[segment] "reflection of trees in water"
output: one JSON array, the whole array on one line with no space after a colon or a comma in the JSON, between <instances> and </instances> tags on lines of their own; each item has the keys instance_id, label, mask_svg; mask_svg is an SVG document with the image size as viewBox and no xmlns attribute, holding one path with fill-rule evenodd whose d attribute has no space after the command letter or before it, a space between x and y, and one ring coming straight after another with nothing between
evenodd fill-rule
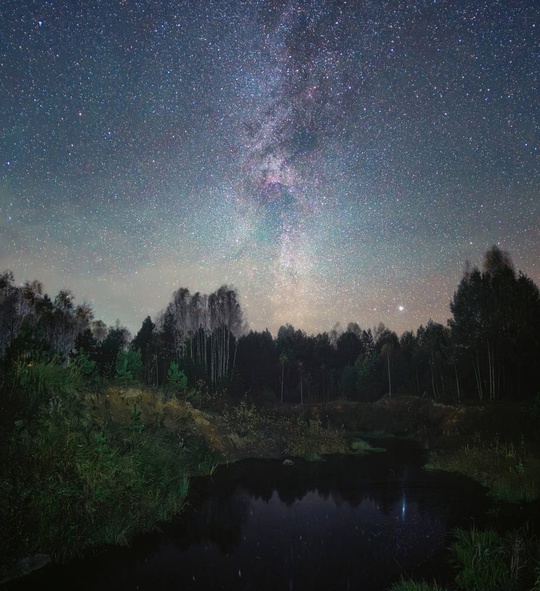
<instances>
[{"instance_id":1,"label":"reflection of trees in water","mask_svg":"<svg viewBox=\"0 0 540 591\"><path fill-rule=\"evenodd\" d=\"M411 557L427 556L443 543L449 518L456 509L456 500L436 482L440 475L423 471L416 464L386 462L383 454L363 458L343 456L319 463L296 462L294 466L283 466L280 462L247 460L218 470L213 478L200 483L198 507L177 531L176 542L183 549L194 543L214 542L224 555L232 553L243 541L247 525L254 511L266 510L257 500L278 510L277 518L281 519L284 511L292 511L291 515L301 515L318 527L316 511L326 511L336 515L334 507L341 507L358 526L351 534L351 541L362 553L382 552L394 561L408 563ZM303 508L295 504L303 500L313 503L316 498L322 500L315 507ZM309 528L306 523L299 523L298 527ZM276 509L279 500L284 508ZM445 491L450 497L443 498ZM474 494L469 500L473 504Z\"/></svg>"},{"instance_id":2,"label":"reflection of trees in water","mask_svg":"<svg viewBox=\"0 0 540 591\"><path fill-rule=\"evenodd\" d=\"M242 540L242 528L249 518L251 499L250 495L242 491L238 491L228 496L211 497L205 501L182 522L182 527L176 528L172 537L179 548L186 550L193 544L202 544L209 541L215 543L223 554L231 554L235 548L239 546Z\"/></svg>"}]
</instances>

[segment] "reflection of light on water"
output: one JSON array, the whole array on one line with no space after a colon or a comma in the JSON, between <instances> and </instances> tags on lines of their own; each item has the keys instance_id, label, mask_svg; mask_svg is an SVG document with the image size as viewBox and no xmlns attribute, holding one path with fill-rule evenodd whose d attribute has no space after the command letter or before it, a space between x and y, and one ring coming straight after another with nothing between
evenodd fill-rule
<instances>
[{"instance_id":1,"label":"reflection of light on water","mask_svg":"<svg viewBox=\"0 0 540 591\"><path fill-rule=\"evenodd\" d=\"M403 489L402 493L401 510L401 517L402 521L405 521L406 513L406 499L405 492Z\"/></svg>"}]
</instances>

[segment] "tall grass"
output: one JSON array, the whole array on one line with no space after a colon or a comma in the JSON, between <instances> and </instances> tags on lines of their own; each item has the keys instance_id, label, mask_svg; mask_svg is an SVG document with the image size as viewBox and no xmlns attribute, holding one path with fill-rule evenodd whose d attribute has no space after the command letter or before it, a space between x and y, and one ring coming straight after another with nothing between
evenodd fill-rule
<instances>
[{"instance_id":1,"label":"tall grass","mask_svg":"<svg viewBox=\"0 0 540 591\"><path fill-rule=\"evenodd\" d=\"M351 441L350 446L351 450L355 453L360 455L368 453L377 452L381 452L386 451L384 448L372 446L370 443L362 439L355 438L355 439Z\"/></svg>"},{"instance_id":2,"label":"tall grass","mask_svg":"<svg viewBox=\"0 0 540 591\"><path fill-rule=\"evenodd\" d=\"M213 472L220 459L192 435L188 446L178 432L155 425L146 426L137 407L124 406L125 419L118 421L97 416L85 402L78 390L80 383L78 372L50 363L16 367L14 372L12 394L24 402L19 417L13 423L13 430L0 466L3 474L0 484L1 545L14 557L42 551L59 559L66 559L89 547L107 544L126 544L138 532L152 529L160 522L168 520L182 511L187 501L191 477Z\"/></svg>"},{"instance_id":3,"label":"tall grass","mask_svg":"<svg viewBox=\"0 0 540 591\"><path fill-rule=\"evenodd\" d=\"M83 377L78 367L74 365L66 368L59 364L58 360L27 363L23 362L16 363L12 370L12 379L16 395L22 398L22 402L25 403L29 412L35 412L39 405L48 404L58 404L62 401L65 403L74 399L83 386Z\"/></svg>"},{"instance_id":4,"label":"tall grass","mask_svg":"<svg viewBox=\"0 0 540 591\"><path fill-rule=\"evenodd\" d=\"M87 545L125 543L138 531L151 529L158 521L163 521L180 512L185 503L189 485L189 465L192 460L174 446L167 433L162 430L133 431L126 426L109 425L99 433L86 429L72 419L59 415L52 417L43 417L33 435L21 432L13 443L13 452L24 472L24 479L18 482L19 497L24 500L25 513L34 523L30 534L35 548L62 557L75 553Z\"/></svg>"},{"instance_id":5,"label":"tall grass","mask_svg":"<svg viewBox=\"0 0 540 591\"><path fill-rule=\"evenodd\" d=\"M539 552L538 542L523 528L509 532L503 535L493 529L483 530L473 528L469 530L458 529L453 532L453 541L451 545L452 562L456 568L456 577L450 588L461 591L540 591ZM445 591L435 583L431 584L406 580L402 580L391 587L388 591Z\"/></svg>"},{"instance_id":6,"label":"tall grass","mask_svg":"<svg viewBox=\"0 0 540 591\"><path fill-rule=\"evenodd\" d=\"M535 584L535 568L538 563L538 544L523 529L510 532L503 536L494 530L490 529L483 531L474 528L470 530L463 530L459 529L454 532L454 541L451 547L454 562L458 569L458 573L455 580L456 587L464 591L530 591L537 588Z\"/></svg>"},{"instance_id":7,"label":"tall grass","mask_svg":"<svg viewBox=\"0 0 540 591\"><path fill-rule=\"evenodd\" d=\"M435 583L417 582L410 580L403 580L391 586L388 591L445 591L445 588L442 587Z\"/></svg>"},{"instance_id":8,"label":"tall grass","mask_svg":"<svg viewBox=\"0 0 540 591\"><path fill-rule=\"evenodd\" d=\"M491 495L497 500L516 503L533 501L540 498L540 463L527 453L526 444L523 436L518 446L511 442L503 443L496 437L490 440L485 440L477 432L470 442L459 448L441 452L432 456L429 466L436 469L459 472L472 478L489 488Z\"/></svg>"}]
</instances>

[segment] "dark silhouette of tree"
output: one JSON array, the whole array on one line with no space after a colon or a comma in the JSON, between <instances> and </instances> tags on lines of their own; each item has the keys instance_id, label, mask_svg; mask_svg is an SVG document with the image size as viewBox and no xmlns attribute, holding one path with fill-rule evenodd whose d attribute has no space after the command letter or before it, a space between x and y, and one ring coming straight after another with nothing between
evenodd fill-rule
<instances>
[{"instance_id":1,"label":"dark silhouette of tree","mask_svg":"<svg viewBox=\"0 0 540 591\"><path fill-rule=\"evenodd\" d=\"M332 382L332 376L336 366L336 349L331 345L330 338L328 333L321 333L314 338L313 356L314 374L320 376L320 381L318 382L319 388L317 394L317 398L324 402L329 401L333 394L335 386Z\"/></svg>"},{"instance_id":2,"label":"dark silhouette of tree","mask_svg":"<svg viewBox=\"0 0 540 591\"><path fill-rule=\"evenodd\" d=\"M452 317L449 321L454 364L466 360L473 376L478 396L482 400L486 394L491 400L504 396L516 396L523 392L523 388L539 377L532 360L540 353L538 338L540 326L540 299L538 289L530 279L521 273L517 274L508 254L493 246L485 255L483 273L476 268L466 271L455 293L450 306ZM467 384L471 381L469 373L465 373L463 381Z\"/></svg>"},{"instance_id":3,"label":"dark silhouette of tree","mask_svg":"<svg viewBox=\"0 0 540 591\"><path fill-rule=\"evenodd\" d=\"M361 338L362 332L357 325L349 324L348 329L338 337L336 344L338 367L341 369L347 366L353 366L359 357L364 355L364 347ZM359 330L354 330L355 325Z\"/></svg>"},{"instance_id":4,"label":"dark silhouette of tree","mask_svg":"<svg viewBox=\"0 0 540 591\"><path fill-rule=\"evenodd\" d=\"M115 326L109 327L107 335L99 347L97 362L98 370L102 376L108 379L113 379L115 375L115 370L117 358L119 353L126 350L130 341L131 336L127 328L121 325L120 321L117 319Z\"/></svg>"},{"instance_id":5,"label":"dark silhouette of tree","mask_svg":"<svg viewBox=\"0 0 540 591\"><path fill-rule=\"evenodd\" d=\"M276 375L278 371L279 361L275 342L269 331L251 332L239 338L238 344L236 370L241 380L244 393L249 393L253 398L263 394L265 390L275 390L278 381Z\"/></svg>"},{"instance_id":6,"label":"dark silhouette of tree","mask_svg":"<svg viewBox=\"0 0 540 591\"><path fill-rule=\"evenodd\" d=\"M152 346L154 338L154 333L155 325L148 315L143 322L139 331L131 343L130 348L133 350L139 350L141 354L141 358L143 367L143 381L150 384L152 377L152 369L153 365L152 361Z\"/></svg>"},{"instance_id":7,"label":"dark silhouette of tree","mask_svg":"<svg viewBox=\"0 0 540 591\"><path fill-rule=\"evenodd\" d=\"M401 336L399 340L399 347L401 354L404 370L403 382L405 391L408 394L421 395L420 378L421 365L420 360L420 350L417 337L413 331L405 331Z\"/></svg>"},{"instance_id":8,"label":"dark silhouette of tree","mask_svg":"<svg viewBox=\"0 0 540 591\"><path fill-rule=\"evenodd\" d=\"M88 327L93 317L92 308L87 304L74 305L74 295L69 290L61 290L53 302L43 291L43 285L37 280L25 282L21 288L14 286L13 274L7 271L0 276L0 355L4 354L12 343L24 328L24 338L19 339L16 347L21 355L23 339L27 340L30 353L34 343L41 340L65 362L73 351L77 337Z\"/></svg>"},{"instance_id":9,"label":"dark silhouette of tree","mask_svg":"<svg viewBox=\"0 0 540 591\"><path fill-rule=\"evenodd\" d=\"M380 323L376 331L376 347L379 354L384 360L386 367L388 389L387 390L389 396L392 396L392 360L396 352L399 348L399 340L396 333L388 329L381 323Z\"/></svg>"},{"instance_id":10,"label":"dark silhouette of tree","mask_svg":"<svg viewBox=\"0 0 540 591\"><path fill-rule=\"evenodd\" d=\"M246 328L242 309L240 305L237 291L233 288L224 285L208 296L197 293L192 296L187 288L181 288L173 293L172 300L160 315L157 322L158 331L163 337L160 344L163 348L162 354L168 357L171 346L174 352L173 358L180 363L180 366L193 376L199 371L203 371L211 384L215 386L224 379L229 379L234 370L236 359L236 346L240 337L245 332ZM173 359L167 359L165 366L166 369Z\"/></svg>"},{"instance_id":11,"label":"dark silhouette of tree","mask_svg":"<svg viewBox=\"0 0 540 591\"><path fill-rule=\"evenodd\" d=\"M6 350L18 333L20 329L22 321L18 309L22 293L18 288L14 286L14 277L12 271L6 271L0 275L0 357L4 354Z\"/></svg>"},{"instance_id":12,"label":"dark silhouette of tree","mask_svg":"<svg viewBox=\"0 0 540 591\"><path fill-rule=\"evenodd\" d=\"M433 397L438 399L445 395L445 376L444 374L447 363L446 359L449 347L449 330L441 324L435 322L430 319L425 328L422 325L417 332L417 337L419 348L424 354L429 364L430 384Z\"/></svg>"}]
</instances>

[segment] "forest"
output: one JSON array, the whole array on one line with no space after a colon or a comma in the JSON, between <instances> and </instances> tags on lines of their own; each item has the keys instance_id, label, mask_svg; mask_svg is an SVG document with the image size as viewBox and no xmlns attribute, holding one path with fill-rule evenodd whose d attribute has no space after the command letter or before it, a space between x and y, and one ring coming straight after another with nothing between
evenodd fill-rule
<instances>
[{"instance_id":1,"label":"forest","mask_svg":"<svg viewBox=\"0 0 540 591\"><path fill-rule=\"evenodd\" d=\"M262 332L248 331L237 291L225 285L209 295L181 288L174 292L168 306L153 319L147 317L133 339L122 323L107 327L86 304L75 305L73 293L63 289L53 299L43 292L42 284L37 279L18 288L10 271L0 275L0 354L4 376L19 365L53 360L59 364L84 363L87 380L97 384L113 380L162 387L175 372L184 388L202 383L211 391L256 401L288 403L321 403L337 400L372 402L386 395L408 394L448 402L474 400L521 399L536 396L539 382L540 330L540 297L538 287L523 272L516 272L509 255L494 245L485 255L482 268L467 268L450 302L450 317L446 325L429 320L426 325L399 335L381 323L373 328L362 328L353 321L344 328L338 325L328 332L312 335L285 323L274 336L267 330Z\"/></svg>"}]
</instances>

